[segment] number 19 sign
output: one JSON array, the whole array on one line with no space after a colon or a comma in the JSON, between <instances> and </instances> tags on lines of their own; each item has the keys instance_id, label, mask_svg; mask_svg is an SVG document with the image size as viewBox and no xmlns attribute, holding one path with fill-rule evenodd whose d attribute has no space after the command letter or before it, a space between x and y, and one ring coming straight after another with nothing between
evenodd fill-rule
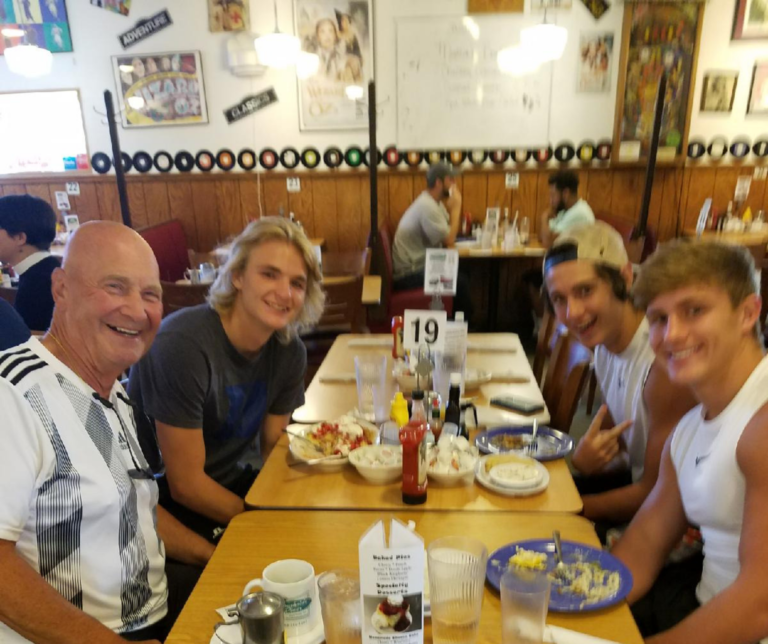
<instances>
[{"instance_id":1,"label":"number 19 sign","mask_svg":"<svg viewBox=\"0 0 768 644\"><path fill-rule=\"evenodd\" d=\"M445 311L422 310L405 310L404 317L404 349L416 353L421 345L427 345L432 352L444 350L445 332L447 324L447 315Z\"/></svg>"}]
</instances>

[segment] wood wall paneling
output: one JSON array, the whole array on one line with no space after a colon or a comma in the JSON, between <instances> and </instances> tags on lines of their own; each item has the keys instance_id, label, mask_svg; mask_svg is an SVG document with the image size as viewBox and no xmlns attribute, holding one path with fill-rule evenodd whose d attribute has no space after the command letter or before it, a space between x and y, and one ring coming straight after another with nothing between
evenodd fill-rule
<instances>
[{"instance_id":1,"label":"wood wall paneling","mask_svg":"<svg viewBox=\"0 0 768 644\"><path fill-rule=\"evenodd\" d=\"M524 173L520 175L518 189L511 191L511 204L510 217L514 218L515 214L519 213L519 218L528 217L531 236L536 232L538 215L547 206L539 204L538 185L538 180L535 174Z\"/></svg>"},{"instance_id":2,"label":"wood wall paneling","mask_svg":"<svg viewBox=\"0 0 768 644\"><path fill-rule=\"evenodd\" d=\"M337 180L332 178L314 178L311 183L315 218L315 234L326 240L326 247L328 251L335 252L340 250L338 223L337 197L335 184Z\"/></svg>"},{"instance_id":3,"label":"wood wall paneling","mask_svg":"<svg viewBox=\"0 0 768 644\"><path fill-rule=\"evenodd\" d=\"M22 184L17 184L9 183L3 185L3 195L20 195L27 194L26 187Z\"/></svg>"},{"instance_id":4,"label":"wood wall paneling","mask_svg":"<svg viewBox=\"0 0 768 644\"><path fill-rule=\"evenodd\" d=\"M362 223L361 192L360 188L361 180L361 175L341 178L335 181L336 190L337 216L339 251L351 251L360 248L361 230L365 229L367 235L368 225Z\"/></svg>"},{"instance_id":5,"label":"wood wall paneling","mask_svg":"<svg viewBox=\"0 0 768 644\"><path fill-rule=\"evenodd\" d=\"M485 220L488 203L488 175L477 173L468 173L463 176L463 210L467 211L471 214L473 221L478 222L482 224Z\"/></svg>"},{"instance_id":6,"label":"wood wall paneling","mask_svg":"<svg viewBox=\"0 0 768 644\"><path fill-rule=\"evenodd\" d=\"M219 244L219 230L218 221L219 215L215 183L211 181L200 181L191 183L192 198L197 234L198 246L197 250L204 252L210 251Z\"/></svg>"},{"instance_id":7,"label":"wood wall paneling","mask_svg":"<svg viewBox=\"0 0 768 644\"><path fill-rule=\"evenodd\" d=\"M240 207L240 201L239 182L232 180L215 181L217 204L219 214L218 221L219 226L218 237L219 241L227 239L240 233L244 229Z\"/></svg>"},{"instance_id":8,"label":"wood wall paneling","mask_svg":"<svg viewBox=\"0 0 768 644\"><path fill-rule=\"evenodd\" d=\"M100 219L113 221L121 223L122 219L120 208L118 191L116 185L112 183L99 183L96 190L99 209Z\"/></svg>"},{"instance_id":9,"label":"wood wall paneling","mask_svg":"<svg viewBox=\"0 0 768 644\"><path fill-rule=\"evenodd\" d=\"M56 206L55 195L52 195L48 184L36 183L32 183L27 185L26 186L26 191L29 195L40 198L49 203L58 214L59 212Z\"/></svg>"},{"instance_id":10,"label":"wood wall paneling","mask_svg":"<svg viewBox=\"0 0 768 644\"><path fill-rule=\"evenodd\" d=\"M132 224L134 228L139 229L149 225L149 217L143 183L135 183L133 182L127 185L127 192Z\"/></svg>"},{"instance_id":11,"label":"wood wall paneling","mask_svg":"<svg viewBox=\"0 0 768 644\"><path fill-rule=\"evenodd\" d=\"M89 221L102 219L97 192L97 184L88 182L80 182L80 194L77 198L77 213L80 223L84 223Z\"/></svg>"},{"instance_id":12,"label":"wood wall paneling","mask_svg":"<svg viewBox=\"0 0 768 644\"><path fill-rule=\"evenodd\" d=\"M589 175L588 190L586 199L595 213L601 213L612 216L612 201L614 172L606 169L602 170L590 170Z\"/></svg>"},{"instance_id":13,"label":"wood wall paneling","mask_svg":"<svg viewBox=\"0 0 768 644\"><path fill-rule=\"evenodd\" d=\"M637 170L629 170L614 172L611 197L611 216L633 222L637 221L642 200L642 196L645 180L643 171Z\"/></svg>"},{"instance_id":14,"label":"wood wall paneling","mask_svg":"<svg viewBox=\"0 0 768 644\"><path fill-rule=\"evenodd\" d=\"M395 231L402 216L413 201L413 176L409 174L393 174L389 176L389 195L388 222L390 231Z\"/></svg>"},{"instance_id":15,"label":"wood wall paneling","mask_svg":"<svg viewBox=\"0 0 768 644\"><path fill-rule=\"evenodd\" d=\"M505 173L500 173L497 172L488 174L487 181L487 192L486 201L489 207L497 207L501 208L502 218L504 214L504 208L512 208L511 191L507 190L505 184Z\"/></svg>"},{"instance_id":16,"label":"wood wall paneling","mask_svg":"<svg viewBox=\"0 0 768 644\"><path fill-rule=\"evenodd\" d=\"M754 175L754 169L750 167L741 167L739 176L752 176L749 194L745 203L751 210L753 218L757 216L759 210L764 209L765 188L766 180L755 180Z\"/></svg>"},{"instance_id":17,"label":"wood wall paneling","mask_svg":"<svg viewBox=\"0 0 768 644\"><path fill-rule=\"evenodd\" d=\"M143 182L149 225L155 225L161 223L170 219L170 209L168 193L168 182L158 180Z\"/></svg>"},{"instance_id":18,"label":"wood wall paneling","mask_svg":"<svg viewBox=\"0 0 768 644\"><path fill-rule=\"evenodd\" d=\"M733 200L736 185L740 169L735 167L717 167L715 181L712 197L713 197L713 206L719 212L725 212L729 202Z\"/></svg>"},{"instance_id":19,"label":"wood wall paneling","mask_svg":"<svg viewBox=\"0 0 768 644\"><path fill-rule=\"evenodd\" d=\"M198 236L194 205L192 195L192 184L188 181L175 181L168 184L168 192L169 210L170 218L179 220L182 223L189 248L196 249L201 249L198 239Z\"/></svg>"},{"instance_id":20,"label":"wood wall paneling","mask_svg":"<svg viewBox=\"0 0 768 644\"><path fill-rule=\"evenodd\" d=\"M288 203L288 213L293 212L295 216L302 224L307 235L311 237L317 236L316 229L313 200L312 181L309 177L301 177L301 191L294 193L287 193Z\"/></svg>"},{"instance_id":21,"label":"wood wall paneling","mask_svg":"<svg viewBox=\"0 0 768 644\"><path fill-rule=\"evenodd\" d=\"M522 13L524 10L524 0L468 0L468 13L496 13L507 12Z\"/></svg>"},{"instance_id":22,"label":"wood wall paneling","mask_svg":"<svg viewBox=\"0 0 768 644\"><path fill-rule=\"evenodd\" d=\"M288 195L286 181L286 177L281 175L273 176L268 175L263 177L261 183L263 192L264 208L264 216L274 216L279 214L282 209L284 215L288 205Z\"/></svg>"},{"instance_id":23,"label":"wood wall paneling","mask_svg":"<svg viewBox=\"0 0 768 644\"><path fill-rule=\"evenodd\" d=\"M717 170L714 168L698 168L690 171L689 179L686 196L686 202L682 226L680 232L686 229L695 228L700 211L705 199L713 196Z\"/></svg>"},{"instance_id":24,"label":"wood wall paneling","mask_svg":"<svg viewBox=\"0 0 768 644\"><path fill-rule=\"evenodd\" d=\"M532 221L532 234L539 231L539 219L541 214L550 207L550 192L548 180L549 178L549 173L540 172L536 174L536 209Z\"/></svg>"},{"instance_id":25,"label":"wood wall paneling","mask_svg":"<svg viewBox=\"0 0 768 644\"><path fill-rule=\"evenodd\" d=\"M253 177L253 181L240 181L240 206L244 222L249 222L255 219L259 218L261 208L264 203L260 204L260 200L258 175Z\"/></svg>"},{"instance_id":26,"label":"wood wall paneling","mask_svg":"<svg viewBox=\"0 0 768 644\"><path fill-rule=\"evenodd\" d=\"M661 242L669 240L677 236L678 227L681 216L681 205L682 201L681 197L684 172L680 169L676 169L666 172L663 179L664 183L662 194L662 199L659 210L659 215L655 230L657 235L657 240Z\"/></svg>"}]
</instances>

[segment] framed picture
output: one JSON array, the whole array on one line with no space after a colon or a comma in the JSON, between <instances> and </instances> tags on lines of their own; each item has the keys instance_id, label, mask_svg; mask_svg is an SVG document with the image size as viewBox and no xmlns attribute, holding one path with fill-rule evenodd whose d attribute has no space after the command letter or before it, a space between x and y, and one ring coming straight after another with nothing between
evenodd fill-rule
<instances>
[{"instance_id":1,"label":"framed picture","mask_svg":"<svg viewBox=\"0 0 768 644\"><path fill-rule=\"evenodd\" d=\"M755 39L764 39L768 38L768 0L735 0L735 13L732 32L732 40Z\"/></svg>"},{"instance_id":2,"label":"framed picture","mask_svg":"<svg viewBox=\"0 0 768 644\"><path fill-rule=\"evenodd\" d=\"M208 123L208 119L200 51L126 55L111 57L116 81L119 106L124 128L187 125Z\"/></svg>"},{"instance_id":3,"label":"framed picture","mask_svg":"<svg viewBox=\"0 0 768 644\"><path fill-rule=\"evenodd\" d=\"M18 45L24 41L55 53L72 52L73 50L65 0L24 0L20 1L0 0L0 32L6 29L20 30L24 31L24 36L7 36L0 33L0 54L8 47Z\"/></svg>"},{"instance_id":4,"label":"framed picture","mask_svg":"<svg viewBox=\"0 0 768 644\"><path fill-rule=\"evenodd\" d=\"M296 32L302 43L302 51L316 55L319 59L319 65L316 71L309 76L299 74L298 83L300 130L364 129L368 127L367 106L367 88L374 71L372 13L371 0L294 0L294 12Z\"/></svg>"},{"instance_id":5,"label":"framed picture","mask_svg":"<svg viewBox=\"0 0 768 644\"><path fill-rule=\"evenodd\" d=\"M207 0L208 5L209 25L210 32L235 31L243 31L249 29L250 20L249 22L248 0Z\"/></svg>"},{"instance_id":6,"label":"framed picture","mask_svg":"<svg viewBox=\"0 0 768 644\"><path fill-rule=\"evenodd\" d=\"M112 12L122 14L120 15L128 16L130 12L131 0L90 0L90 4L97 7L105 9Z\"/></svg>"},{"instance_id":7,"label":"framed picture","mask_svg":"<svg viewBox=\"0 0 768 644\"><path fill-rule=\"evenodd\" d=\"M700 111L705 112L722 112L727 113L732 111L733 104L738 76L738 71L714 71L705 73L703 83L700 107Z\"/></svg>"},{"instance_id":8,"label":"framed picture","mask_svg":"<svg viewBox=\"0 0 768 644\"><path fill-rule=\"evenodd\" d=\"M580 48L577 92L609 92L611 87L611 72L612 68L614 36L613 32L591 32L580 34Z\"/></svg>"},{"instance_id":9,"label":"framed picture","mask_svg":"<svg viewBox=\"0 0 768 644\"><path fill-rule=\"evenodd\" d=\"M751 86L747 109L748 114L764 115L768 114L768 61L757 61L754 66Z\"/></svg>"}]
</instances>

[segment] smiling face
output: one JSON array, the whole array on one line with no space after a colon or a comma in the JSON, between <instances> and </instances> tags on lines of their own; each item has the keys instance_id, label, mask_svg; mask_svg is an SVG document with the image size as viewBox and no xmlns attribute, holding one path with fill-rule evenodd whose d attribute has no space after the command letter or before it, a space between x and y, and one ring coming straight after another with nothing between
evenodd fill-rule
<instances>
[{"instance_id":1,"label":"smiling face","mask_svg":"<svg viewBox=\"0 0 768 644\"><path fill-rule=\"evenodd\" d=\"M253 325L258 332L272 332L284 329L296 319L303 307L307 288L307 267L299 250L290 241L272 240L259 244L251 251L243 273L232 276L232 283L239 292L235 305L235 314L244 316L249 325Z\"/></svg>"},{"instance_id":2,"label":"smiling face","mask_svg":"<svg viewBox=\"0 0 768 644\"><path fill-rule=\"evenodd\" d=\"M650 326L650 343L659 361L667 370L671 381L696 388L716 384L728 370L734 360L740 360L744 343L755 343L754 328L760 312L760 299L756 294L749 295L738 306L734 307L726 291L721 287L707 284L695 284L660 294L651 301L647 309L647 315Z\"/></svg>"},{"instance_id":3,"label":"smiling face","mask_svg":"<svg viewBox=\"0 0 768 644\"><path fill-rule=\"evenodd\" d=\"M324 19L317 24L316 31L318 43L323 50L331 50L336 46L338 39L337 31L335 26L332 21L328 19Z\"/></svg>"},{"instance_id":4,"label":"smiling face","mask_svg":"<svg viewBox=\"0 0 768 644\"><path fill-rule=\"evenodd\" d=\"M566 326L579 342L588 348L593 349L599 345L611 345L617 342L622 332L622 311L626 303L616 297L610 284L603 278L598 275L592 262L584 260L575 260L557 264L548 271L545 277L545 285L558 322Z\"/></svg>"}]
</instances>

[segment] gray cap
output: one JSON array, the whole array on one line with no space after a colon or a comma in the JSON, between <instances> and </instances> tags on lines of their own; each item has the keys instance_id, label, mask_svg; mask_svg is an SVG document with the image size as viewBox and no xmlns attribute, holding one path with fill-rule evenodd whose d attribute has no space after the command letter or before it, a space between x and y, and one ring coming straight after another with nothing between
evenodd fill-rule
<instances>
[{"instance_id":1,"label":"gray cap","mask_svg":"<svg viewBox=\"0 0 768 644\"><path fill-rule=\"evenodd\" d=\"M428 186L433 187L438 179L443 180L447 177L454 177L460 174L459 170L444 162L439 162L430 166L427 171L426 177Z\"/></svg>"}]
</instances>

